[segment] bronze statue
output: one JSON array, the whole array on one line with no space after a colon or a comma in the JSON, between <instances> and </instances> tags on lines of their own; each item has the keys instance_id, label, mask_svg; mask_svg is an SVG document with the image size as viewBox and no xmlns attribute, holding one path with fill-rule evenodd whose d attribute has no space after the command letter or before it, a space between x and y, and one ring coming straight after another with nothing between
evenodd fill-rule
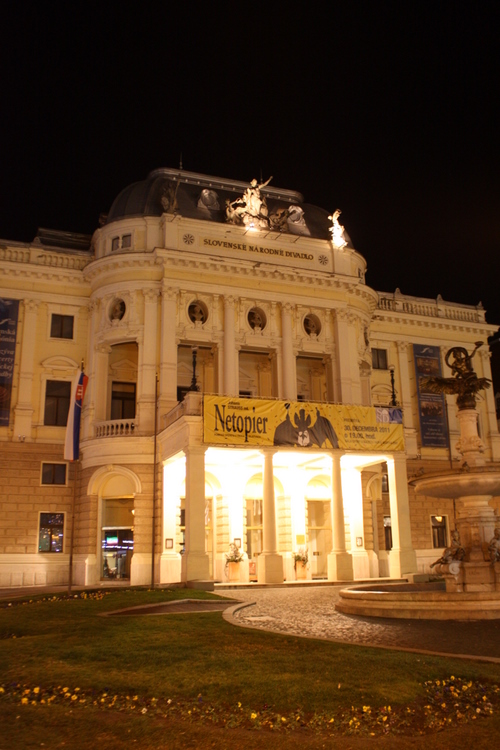
<instances>
[{"instance_id":1,"label":"bronze statue","mask_svg":"<svg viewBox=\"0 0 500 750\"><path fill-rule=\"evenodd\" d=\"M445 362L451 369L453 377L448 378L440 377L430 377L422 378L421 383L422 390L433 393L457 394L457 409L474 409L476 404L476 393L491 386L491 381L487 378L479 378L472 367L472 360L478 348L482 346L483 342L476 342L473 352L469 355L465 347L452 347L445 356ZM449 362L452 356L454 361Z\"/></svg>"},{"instance_id":2,"label":"bronze statue","mask_svg":"<svg viewBox=\"0 0 500 750\"><path fill-rule=\"evenodd\" d=\"M494 536L490 541L488 549L491 562L493 564L496 562L500 562L500 528L496 527L494 532Z\"/></svg>"},{"instance_id":3,"label":"bronze statue","mask_svg":"<svg viewBox=\"0 0 500 750\"><path fill-rule=\"evenodd\" d=\"M439 564L449 564L454 561L462 561L465 556L465 550L461 544L459 532L456 530L452 532L452 538L451 545L444 550L443 554L440 558L430 565L430 569Z\"/></svg>"}]
</instances>

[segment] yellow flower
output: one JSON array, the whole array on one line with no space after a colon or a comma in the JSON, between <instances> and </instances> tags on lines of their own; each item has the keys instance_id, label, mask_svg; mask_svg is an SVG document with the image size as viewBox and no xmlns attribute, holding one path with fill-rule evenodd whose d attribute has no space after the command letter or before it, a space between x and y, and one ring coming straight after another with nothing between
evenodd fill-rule
<instances>
[{"instance_id":1,"label":"yellow flower","mask_svg":"<svg viewBox=\"0 0 500 750\"><path fill-rule=\"evenodd\" d=\"M329 721L329 723L334 723L334 718L331 718Z\"/></svg>"},{"instance_id":2,"label":"yellow flower","mask_svg":"<svg viewBox=\"0 0 500 750\"><path fill-rule=\"evenodd\" d=\"M24 697L23 697L21 701L22 704L27 704L28 702L28 698Z\"/></svg>"},{"instance_id":3,"label":"yellow flower","mask_svg":"<svg viewBox=\"0 0 500 750\"><path fill-rule=\"evenodd\" d=\"M281 719L282 722L286 723L286 718L282 716Z\"/></svg>"},{"instance_id":4,"label":"yellow flower","mask_svg":"<svg viewBox=\"0 0 500 750\"><path fill-rule=\"evenodd\" d=\"M238 708L241 708L242 705L241 702L238 702Z\"/></svg>"},{"instance_id":5,"label":"yellow flower","mask_svg":"<svg viewBox=\"0 0 500 750\"><path fill-rule=\"evenodd\" d=\"M40 689L39 687L35 687L33 690L34 693L37 694L39 693Z\"/></svg>"},{"instance_id":6,"label":"yellow flower","mask_svg":"<svg viewBox=\"0 0 500 750\"><path fill-rule=\"evenodd\" d=\"M75 694L71 696L71 700L73 701L77 699L77 695Z\"/></svg>"},{"instance_id":7,"label":"yellow flower","mask_svg":"<svg viewBox=\"0 0 500 750\"><path fill-rule=\"evenodd\" d=\"M253 712L251 714L251 719L253 719L253 720L257 718L257 713Z\"/></svg>"},{"instance_id":8,"label":"yellow flower","mask_svg":"<svg viewBox=\"0 0 500 750\"><path fill-rule=\"evenodd\" d=\"M70 689L68 687L64 687L63 689L62 687L62 692L65 693Z\"/></svg>"}]
</instances>

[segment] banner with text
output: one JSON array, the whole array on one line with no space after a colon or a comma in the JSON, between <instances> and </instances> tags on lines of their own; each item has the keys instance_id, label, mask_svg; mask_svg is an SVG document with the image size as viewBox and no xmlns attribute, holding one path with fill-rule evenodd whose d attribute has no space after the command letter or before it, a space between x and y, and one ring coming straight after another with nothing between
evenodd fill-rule
<instances>
[{"instance_id":1,"label":"banner with text","mask_svg":"<svg viewBox=\"0 0 500 750\"><path fill-rule=\"evenodd\" d=\"M401 409L395 408L280 401L263 399L204 396L204 443L245 446L277 446L303 448L337 448L345 450L404 451L404 440Z\"/></svg>"},{"instance_id":2,"label":"banner with text","mask_svg":"<svg viewBox=\"0 0 500 750\"><path fill-rule=\"evenodd\" d=\"M445 401L444 395L426 392L421 382L428 376L441 376L440 348L436 346L427 346L414 344L413 348L416 374L421 441L422 447L439 447L446 448L448 444L448 436Z\"/></svg>"},{"instance_id":3,"label":"banner with text","mask_svg":"<svg viewBox=\"0 0 500 750\"><path fill-rule=\"evenodd\" d=\"M9 422L11 398L15 356L19 301L0 298L0 426L8 426Z\"/></svg>"}]
</instances>

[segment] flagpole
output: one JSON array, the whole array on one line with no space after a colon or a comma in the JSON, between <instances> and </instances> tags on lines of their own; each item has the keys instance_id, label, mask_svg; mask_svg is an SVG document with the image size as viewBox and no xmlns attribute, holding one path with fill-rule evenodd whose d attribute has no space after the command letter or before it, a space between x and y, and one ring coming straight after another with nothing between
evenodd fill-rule
<instances>
[{"instance_id":1,"label":"flagpole","mask_svg":"<svg viewBox=\"0 0 500 750\"><path fill-rule=\"evenodd\" d=\"M75 380L75 386L71 401L67 424L64 451L64 458L74 464L72 511L69 558L68 594L71 594L73 579L73 567L74 547L76 504L76 500L78 481L79 455L79 449L82 405L88 379L84 372L84 363L82 358L81 365L81 371Z\"/></svg>"},{"instance_id":2,"label":"flagpole","mask_svg":"<svg viewBox=\"0 0 500 750\"><path fill-rule=\"evenodd\" d=\"M72 590L73 574L73 563L74 541L75 525L76 503L77 484L78 470L80 461L78 460L74 461L74 474L73 491L72 512L71 531L70 544L69 567L68 594L71 594Z\"/></svg>"}]
</instances>

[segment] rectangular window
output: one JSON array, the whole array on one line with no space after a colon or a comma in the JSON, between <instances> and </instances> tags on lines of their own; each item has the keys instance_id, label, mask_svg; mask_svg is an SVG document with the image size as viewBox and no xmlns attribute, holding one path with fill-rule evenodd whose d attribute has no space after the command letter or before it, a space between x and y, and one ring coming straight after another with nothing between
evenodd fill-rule
<instances>
[{"instance_id":1,"label":"rectangular window","mask_svg":"<svg viewBox=\"0 0 500 750\"><path fill-rule=\"evenodd\" d=\"M447 546L448 535L447 524L447 517L445 516L435 515L437 516L431 516L432 537L433 543L433 548L442 548Z\"/></svg>"},{"instance_id":2,"label":"rectangular window","mask_svg":"<svg viewBox=\"0 0 500 750\"><path fill-rule=\"evenodd\" d=\"M64 526L64 513L40 513L39 532L39 552L48 553L63 553Z\"/></svg>"},{"instance_id":3,"label":"rectangular window","mask_svg":"<svg viewBox=\"0 0 500 750\"><path fill-rule=\"evenodd\" d=\"M61 426L66 426L71 396L71 382L47 380L46 385L44 421L44 425Z\"/></svg>"},{"instance_id":4,"label":"rectangular window","mask_svg":"<svg viewBox=\"0 0 500 750\"><path fill-rule=\"evenodd\" d=\"M373 369L386 370L388 369L387 360L387 350L384 349L372 348L372 365Z\"/></svg>"},{"instance_id":5,"label":"rectangular window","mask_svg":"<svg viewBox=\"0 0 500 750\"><path fill-rule=\"evenodd\" d=\"M111 419L131 419L135 418L136 390L136 383L112 382L112 389L111 414Z\"/></svg>"},{"instance_id":6,"label":"rectangular window","mask_svg":"<svg viewBox=\"0 0 500 750\"><path fill-rule=\"evenodd\" d=\"M132 245L132 236L131 234L127 234L122 236L121 240L121 245L122 249L130 249Z\"/></svg>"},{"instance_id":7,"label":"rectangular window","mask_svg":"<svg viewBox=\"0 0 500 750\"><path fill-rule=\"evenodd\" d=\"M41 485L66 485L66 475L67 465L59 463L42 463Z\"/></svg>"},{"instance_id":8,"label":"rectangular window","mask_svg":"<svg viewBox=\"0 0 500 750\"><path fill-rule=\"evenodd\" d=\"M116 237L112 238L112 243L111 247L112 251L115 251L119 249L120 245L120 239L119 237Z\"/></svg>"},{"instance_id":9,"label":"rectangular window","mask_svg":"<svg viewBox=\"0 0 500 750\"><path fill-rule=\"evenodd\" d=\"M389 491L388 475L389 474L386 473L382 474L382 492L384 493L388 493Z\"/></svg>"},{"instance_id":10,"label":"rectangular window","mask_svg":"<svg viewBox=\"0 0 500 750\"><path fill-rule=\"evenodd\" d=\"M52 314L51 319L51 327L50 338L73 339L73 334L74 316L57 314Z\"/></svg>"}]
</instances>

